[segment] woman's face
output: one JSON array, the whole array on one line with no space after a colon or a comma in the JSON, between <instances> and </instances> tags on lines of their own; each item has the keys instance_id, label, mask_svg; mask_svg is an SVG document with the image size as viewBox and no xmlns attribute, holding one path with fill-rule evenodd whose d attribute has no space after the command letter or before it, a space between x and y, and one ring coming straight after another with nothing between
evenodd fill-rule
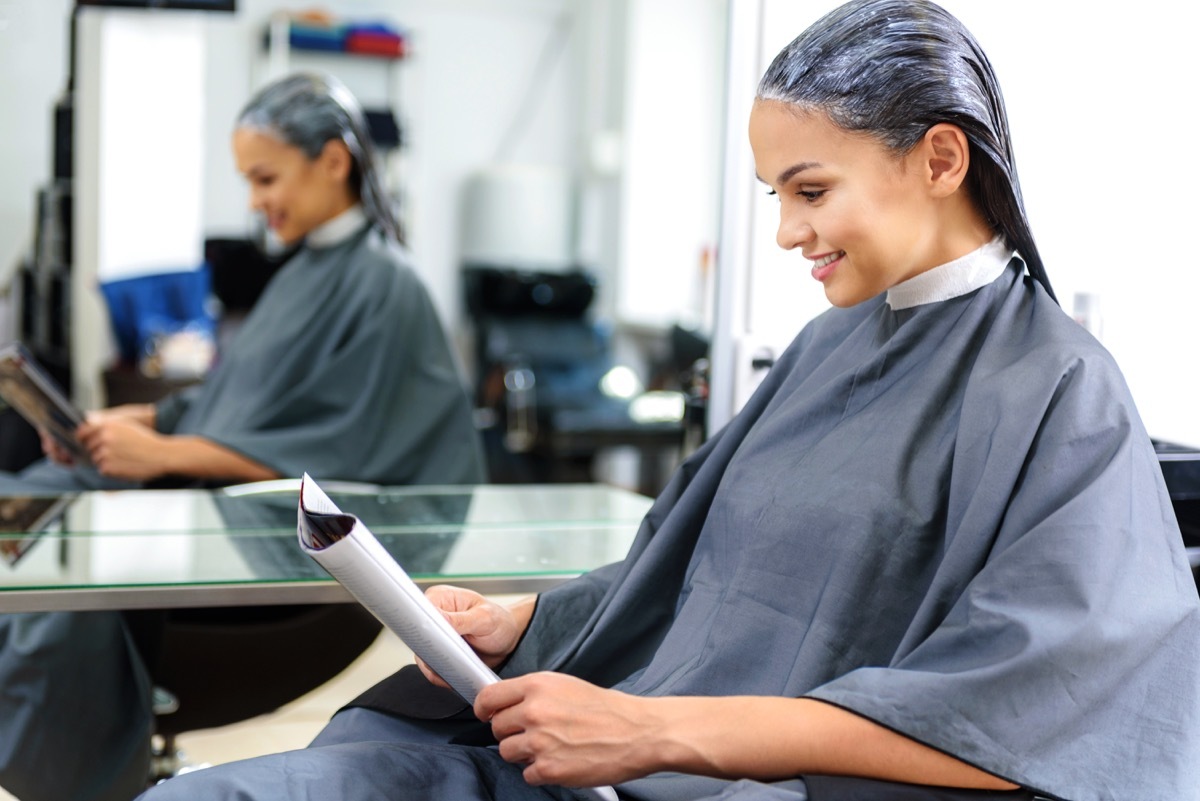
<instances>
[{"instance_id":1,"label":"woman's face","mask_svg":"<svg viewBox=\"0 0 1200 801\"><path fill-rule=\"evenodd\" d=\"M237 168L250 185L250 208L263 215L267 225L281 241L289 245L299 241L313 229L350 207L355 202L348 187L349 154L339 142L330 141L316 158L311 159L300 149L264 132L249 128L239 128L234 132L232 144Z\"/></svg>"},{"instance_id":2,"label":"woman's face","mask_svg":"<svg viewBox=\"0 0 1200 801\"><path fill-rule=\"evenodd\" d=\"M963 254L947 255L937 233L937 202L928 191L927 171L922 169L919 152L899 157L870 136L850 133L832 123L824 114L807 112L784 102L759 100L754 105L748 128L758 176L780 200L780 219L777 242L785 250L799 249L813 263L812 276L823 284L828 300L838 307L849 307L875 296L906 279Z\"/></svg>"}]
</instances>

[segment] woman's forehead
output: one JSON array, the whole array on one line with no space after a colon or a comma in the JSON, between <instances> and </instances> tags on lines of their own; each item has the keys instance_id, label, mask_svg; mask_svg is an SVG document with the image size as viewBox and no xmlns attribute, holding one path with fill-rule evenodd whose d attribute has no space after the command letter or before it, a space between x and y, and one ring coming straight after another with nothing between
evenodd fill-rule
<instances>
[{"instance_id":1,"label":"woman's forehead","mask_svg":"<svg viewBox=\"0 0 1200 801\"><path fill-rule=\"evenodd\" d=\"M872 155L887 156L886 148L875 137L859 132L848 131L835 124L828 115L818 110L799 107L782 101L758 100L753 104L749 126L750 142L758 164L759 178L771 183L785 180L800 171L798 167L830 166Z\"/></svg>"},{"instance_id":2,"label":"woman's forehead","mask_svg":"<svg viewBox=\"0 0 1200 801\"><path fill-rule=\"evenodd\" d=\"M273 164L303 156L300 149L284 141L272 132L255 127L243 126L235 129L232 138L232 148L240 171L244 172L256 166L267 164Z\"/></svg>"}]
</instances>

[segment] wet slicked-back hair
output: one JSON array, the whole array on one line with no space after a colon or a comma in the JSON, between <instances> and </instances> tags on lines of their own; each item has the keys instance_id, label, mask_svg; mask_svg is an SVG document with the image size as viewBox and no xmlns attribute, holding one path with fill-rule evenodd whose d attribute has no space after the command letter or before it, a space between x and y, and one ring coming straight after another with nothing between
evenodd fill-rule
<instances>
[{"instance_id":1,"label":"wet slicked-back hair","mask_svg":"<svg viewBox=\"0 0 1200 801\"><path fill-rule=\"evenodd\" d=\"M803 109L822 112L844 130L870 134L897 153L908 153L934 124L951 123L962 129L969 141L971 157L967 185L977 206L990 225L1023 257L1030 273L1054 297L1024 209L1002 95L989 60L970 32L953 16L929 0L851 0L816 22L778 54L759 83L757 98L789 103Z\"/></svg>"},{"instance_id":2,"label":"wet slicked-back hair","mask_svg":"<svg viewBox=\"0 0 1200 801\"><path fill-rule=\"evenodd\" d=\"M367 216L398 242L403 241L400 228L384 191L364 114L352 93L334 76L317 73L297 73L279 79L265 86L255 94L238 115L236 127L258 130L300 149L310 159L317 158L328 141L339 140L345 144L353 160L350 178L351 188L361 202Z\"/></svg>"}]
</instances>

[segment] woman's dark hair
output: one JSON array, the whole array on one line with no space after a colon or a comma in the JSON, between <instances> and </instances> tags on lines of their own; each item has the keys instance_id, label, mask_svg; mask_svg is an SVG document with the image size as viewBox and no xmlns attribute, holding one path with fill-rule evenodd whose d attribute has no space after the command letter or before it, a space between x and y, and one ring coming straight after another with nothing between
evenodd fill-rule
<instances>
[{"instance_id":1,"label":"woman's dark hair","mask_svg":"<svg viewBox=\"0 0 1200 801\"><path fill-rule=\"evenodd\" d=\"M951 123L962 129L969 142L971 158L967 186L987 222L1024 258L1030 274L1055 298L1026 216L1016 170L1002 94L988 58L969 31L951 14L928 0L852 0L821 18L778 54L759 83L757 98L779 101L822 112L843 129L871 134L896 153L908 153L934 124Z\"/></svg>"},{"instance_id":2,"label":"woman's dark hair","mask_svg":"<svg viewBox=\"0 0 1200 801\"><path fill-rule=\"evenodd\" d=\"M236 126L261 130L302 151L311 159L315 159L330 140L341 140L346 146L353 160L350 178L351 188L359 198L368 217L383 228L386 233L397 241L403 241L400 228L383 188L364 114L354 96L340 81L329 75L314 73L297 73L274 81L257 92L240 112Z\"/></svg>"}]
</instances>

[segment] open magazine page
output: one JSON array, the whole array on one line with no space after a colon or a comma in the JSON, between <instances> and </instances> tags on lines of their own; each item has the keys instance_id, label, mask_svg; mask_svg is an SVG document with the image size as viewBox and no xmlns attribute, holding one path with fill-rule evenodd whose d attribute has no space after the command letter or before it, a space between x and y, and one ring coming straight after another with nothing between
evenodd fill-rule
<instances>
[{"instance_id":1,"label":"open magazine page","mask_svg":"<svg viewBox=\"0 0 1200 801\"><path fill-rule=\"evenodd\" d=\"M307 474L302 478L298 512L298 535L301 548L312 557L465 699L472 704L480 688L500 680L448 622L367 528L355 516L342 513ZM611 787L572 788L580 796L598 801L618 801Z\"/></svg>"}]
</instances>

